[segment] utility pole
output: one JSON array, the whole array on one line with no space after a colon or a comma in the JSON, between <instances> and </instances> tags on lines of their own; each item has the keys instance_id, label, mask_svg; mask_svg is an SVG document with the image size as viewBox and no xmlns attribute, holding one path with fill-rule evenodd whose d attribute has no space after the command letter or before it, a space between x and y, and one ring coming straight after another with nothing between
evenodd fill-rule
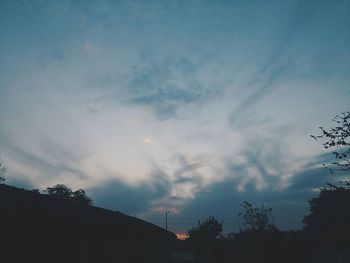
<instances>
[{"instance_id":1,"label":"utility pole","mask_svg":"<svg viewBox=\"0 0 350 263\"><path fill-rule=\"evenodd\" d=\"M169 215L170 211L168 211L165 213L166 221L166 230L168 230L168 222L167 217L168 219L168 213Z\"/></svg>"}]
</instances>

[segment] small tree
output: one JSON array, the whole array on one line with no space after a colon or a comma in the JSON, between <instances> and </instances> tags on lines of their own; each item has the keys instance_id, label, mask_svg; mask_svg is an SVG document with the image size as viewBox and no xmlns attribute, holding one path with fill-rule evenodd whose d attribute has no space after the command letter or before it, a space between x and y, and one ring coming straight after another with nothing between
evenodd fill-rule
<instances>
[{"instance_id":1,"label":"small tree","mask_svg":"<svg viewBox=\"0 0 350 263\"><path fill-rule=\"evenodd\" d=\"M350 172L350 112L348 111L335 116L332 122L335 122L335 126L329 129L325 129L324 127L319 127L321 131L321 135L312 135L310 136L316 140L323 140L323 145L325 149L334 149L333 153L335 157L335 162L331 163L336 167L334 168L328 168L333 175L333 171L341 171Z\"/></svg>"},{"instance_id":2,"label":"small tree","mask_svg":"<svg viewBox=\"0 0 350 263\"><path fill-rule=\"evenodd\" d=\"M76 202L80 204L88 205L92 205L92 199L88 197L83 189L77 189L79 190L73 192L71 189L63 184L58 184L52 187L48 187L45 191L50 195L56 196L62 198L71 200Z\"/></svg>"},{"instance_id":3,"label":"small tree","mask_svg":"<svg viewBox=\"0 0 350 263\"><path fill-rule=\"evenodd\" d=\"M193 228L188 231L189 237L189 241L195 251L198 258L208 258L215 248L215 244L218 238L222 237L221 232L222 234L222 224L218 220L213 217L209 217L209 218L202 222L198 220L198 226Z\"/></svg>"},{"instance_id":4,"label":"small tree","mask_svg":"<svg viewBox=\"0 0 350 263\"><path fill-rule=\"evenodd\" d=\"M243 220L243 228L240 229L241 232L265 232L278 231L277 227L273 224L272 209L270 208L265 208L263 204L261 207L255 207L250 203L246 201L244 201L241 205L243 212L238 214Z\"/></svg>"},{"instance_id":5,"label":"small tree","mask_svg":"<svg viewBox=\"0 0 350 263\"><path fill-rule=\"evenodd\" d=\"M46 190L46 192L50 195L58 196L60 197L69 199L73 197L73 191L68 187L63 184L58 184L52 187L48 187Z\"/></svg>"},{"instance_id":6,"label":"small tree","mask_svg":"<svg viewBox=\"0 0 350 263\"><path fill-rule=\"evenodd\" d=\"M222 223L221 223L216 219L214 217L210 216L209 218L202 222L198 220L198 225L197 227L193 227L192 229L188 231L189 237L191 239L199 239L214 240L221 236L222 230Z\"/></svg>"}]
</instances>

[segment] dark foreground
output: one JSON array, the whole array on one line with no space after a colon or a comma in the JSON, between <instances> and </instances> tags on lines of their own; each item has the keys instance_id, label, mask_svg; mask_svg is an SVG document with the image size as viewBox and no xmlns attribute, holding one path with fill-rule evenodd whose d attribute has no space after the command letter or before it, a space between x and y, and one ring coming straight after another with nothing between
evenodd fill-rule
<instances>
[{"instance_id":1,"label":"dark foreground","mask_svg":"<svg viewBox=\"0 0 350 263\"><path fill-rule=\"evenodd\" d=\"M0 183L0 262L8 263L25 262L111 262L132 263L136 262L165 263L169 262L178 263L194 262L199 263L227 263L231 262L244 263L295 263L350 263L350 189L340 188L324 191L321 199L314 199L314 203L323 200L306 219L307 227L303 231L291 232L274 231L268 232L244 232L225 238L206 239L207 233L197 240L177 241L174 234L154 225L130 216L121 213L99 208L50 195L44 195L34 191L28 191Z\"/></svg>"},{"instance_id":2,"label":"dark foreground","mask_svg":"<svg viewBox=\"0 0 350 263\"><path fill-rule=\"evenodd\" d=\"M1 233L0 246L0 262L6 263L19 262L102 262L157 262L161 263L170 261L172 247L176 238L174 234L154 225L130 216L121 213L95 207L83 205L55 197L21 189L2 184L0 188L0 229Z\"/></svg>"}]
</instances>

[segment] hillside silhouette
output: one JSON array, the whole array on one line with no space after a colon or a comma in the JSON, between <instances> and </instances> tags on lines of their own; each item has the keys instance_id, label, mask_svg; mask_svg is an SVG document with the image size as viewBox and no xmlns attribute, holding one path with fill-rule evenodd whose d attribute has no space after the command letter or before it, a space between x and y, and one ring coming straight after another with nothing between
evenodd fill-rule
<instances>
[{"instance_id":1,"label":"hillside silhouette","mask_svg":"<svg viewBox=\"0 0 350 263\"><path fill-rule=\"evenodd\" d=\"M36 191L29 191L0 183L0 228L1 233L0 250L0 262L169 262L173 244L176 239L174 234L152 224L124 214L96 207L85 205L55 196L41 194Z\"/></svg>"}]
</instances>

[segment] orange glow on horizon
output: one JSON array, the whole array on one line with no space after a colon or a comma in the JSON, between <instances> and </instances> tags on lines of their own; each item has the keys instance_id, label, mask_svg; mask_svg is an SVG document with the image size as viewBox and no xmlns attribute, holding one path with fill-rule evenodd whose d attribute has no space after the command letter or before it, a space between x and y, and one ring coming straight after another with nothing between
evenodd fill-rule
<instances>
[{"instance_id":1,"label":"orange glow on horizon","mask_svg":"<svg viewBox=\"0 0 350 263\"><path fill-rule=\"evenodd\" d=\"M176 235L177 239L184 240L188 239L189 237L190 236L186 233L176 233Z\"/></svg>"}]
</instances>

